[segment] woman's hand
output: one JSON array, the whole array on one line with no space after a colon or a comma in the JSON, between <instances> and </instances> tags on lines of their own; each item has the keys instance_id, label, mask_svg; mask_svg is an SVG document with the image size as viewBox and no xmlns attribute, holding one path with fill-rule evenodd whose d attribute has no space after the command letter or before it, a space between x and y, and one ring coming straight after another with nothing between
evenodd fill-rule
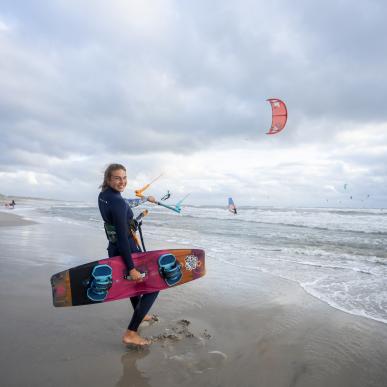
<instances>
[{"instance_id":1,"label":"woman's hand","mask_svg":"<svg viewBox=\"0 0 387 387\"><path fill-rule=\"evenodd\" d=\"M147 199L147 201L154 203L156 203L156 200L154 196L148 196Z\"/></svg>"},{"instance_id":2,"label":"woman's hand","mask_svg":"<svg viewBox=\"0 0 387 387\"><path fill-rule=\"evenodd\" d=\"M143 279L142 275L137 269L133 268L133 269L129 271L129 274L132 280L136 282L141 282Z\"/></svg>"}]
</instances>

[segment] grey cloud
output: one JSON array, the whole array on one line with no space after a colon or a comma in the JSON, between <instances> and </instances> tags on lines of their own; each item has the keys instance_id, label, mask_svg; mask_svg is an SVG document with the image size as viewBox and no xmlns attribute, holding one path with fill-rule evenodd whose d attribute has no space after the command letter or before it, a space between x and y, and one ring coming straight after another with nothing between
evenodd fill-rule
<instances>
[{"instance_id":1,"label":"grey cloud","mask_svg":"<svg viewBox=\"0 0 387 387\"><path fill-rule=\"evenodd\" d=\"M4 1L0 8L0 20L13 26L9 31L0 31L0 130L2 137L0 148L0 169L31 167L38 172L45 169L43 160L63 159L62 179L70 179L74 169L66 161L77 155L93 160L97 153L103 160L123 155L130 157L152 154L156 151L185 154L207 149L222 141L232 141L239 146L245 141L279 149L302 143L326 144L324 150L328 152L335 134L354 123L387 121L384 101L387 79L385 71L387 54L383 48L387 27L383 19L387 6L384 1L361 2L328 2L299 0L294 2L232 1L155 3L161 10L155 28L150 21L139 27L135 25L126 2L117 2L115 7L102 1L32 2ZM266 101L267 97L281 97L287 102L289 111L288 128L278 136L270 138L264 134L270 125L270 107ZM358 155L350 158L347 162L373 165L376 174L379 163L385 163L386 156L375 157ZM283 171L298 170L299 166L289 166ZM335 152L334 157L343 159L344 155Z\"/></svg>"}]
</instances>

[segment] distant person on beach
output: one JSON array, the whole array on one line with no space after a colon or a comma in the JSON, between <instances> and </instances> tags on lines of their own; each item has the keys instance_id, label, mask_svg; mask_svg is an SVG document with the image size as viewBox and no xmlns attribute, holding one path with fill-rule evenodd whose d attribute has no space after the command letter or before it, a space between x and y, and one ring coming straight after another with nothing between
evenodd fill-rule
<instances>
[{"instance_id":1,"label":"distant person on beach","mask_svg":"<svg viewBox=\"0 0 387 387\"><path fill-rule=\"evenodd\" d=\"M17 203L13 200L10 202L5 204L6 207L13 209L16 204Z\"/></svg>"},{"instance_id":2,"label":"distant person on beach","mask_svg":"<svg viewBox=\"0 0 387 387\"><path fill-rule=\"evenodd\" d=\"M122 198L121 193L125 190L127 183L127 179L126 168L120 164L110 164L106 169L104 173L104 178L98 200L99 209L105 225L114 226L116 234L116 240L109 238L109 243L107 248L109 257L113 257L118 255L122 256L128 269L128 273L133 281L142 282L141 274L135 267L130 253L141 251L133 237L128 231L132 220L134 216L131 208L148 201L153 203L157 202L153 196L130 200L130 204ZM149 321L153 319L153 316L147 314L152 306L157 297L158 292L154 292L130 298L134 311L132 318L125 333L122 338L123 344L132 344L144 346L150 344L150 341L143 338L137 332L139 326L142 321Z\"/></svg>"}]
</instances>

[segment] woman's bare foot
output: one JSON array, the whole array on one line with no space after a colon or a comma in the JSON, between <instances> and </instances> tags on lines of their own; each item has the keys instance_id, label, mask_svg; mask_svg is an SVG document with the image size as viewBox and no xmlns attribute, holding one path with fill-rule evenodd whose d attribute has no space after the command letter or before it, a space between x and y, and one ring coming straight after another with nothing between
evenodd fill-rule
<instances>
[{"instance_id":1,"label":"woman's bare foot","mask_svg":"<svg viewBox=\"0 0 387 387\"><path fill-rule=\"evenodd\" d=\"M131 344L135 345L144 346L151 344L151 341L144 338L140 336L137 332L129 330L128 329L124 335L123 334L122 340L123 344L127 344L125 345Z\"/></svg>"},{"instance_id":2,"label":"woman's bare foot","mask_svg":"<svg viewBox=\"0 0 387 387\"><path fill-rule=\"evenodd\" d=\"M147 314L143 319L143 321L150 321L155 320L156 322L156 316Z\"/></svg>"}]
</instances>

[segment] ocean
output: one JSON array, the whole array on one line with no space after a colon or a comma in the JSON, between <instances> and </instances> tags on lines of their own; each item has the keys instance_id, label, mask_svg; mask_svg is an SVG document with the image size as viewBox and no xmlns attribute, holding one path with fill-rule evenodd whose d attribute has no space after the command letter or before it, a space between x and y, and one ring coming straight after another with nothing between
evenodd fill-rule
<instances>
[{"instance_id":1,"label":"ocean","mask_svg":"<svg viewBox=\"0 0 387 387\"><path fill-rule=\"evenodd\" d=\"M234 271L246 273L238 283L227 289L234 294L243 294L245 290L254 286L254 273L261 272L295 282L308 293L333 307L349 313L387 323L387 209L293 208L255 207L240 207L236 216L221 206L184 206L181 214L151 205L144 205L134 209L135 214L148 207L150 212L143 222L144 237L161 242L176 243L205 250L207 259L220 280L227 282ZM19 202L13 212L44 223L61 222L91 227L103 233L103 225L96 204L29 199Z\"/></svg>"}]
</instances>

